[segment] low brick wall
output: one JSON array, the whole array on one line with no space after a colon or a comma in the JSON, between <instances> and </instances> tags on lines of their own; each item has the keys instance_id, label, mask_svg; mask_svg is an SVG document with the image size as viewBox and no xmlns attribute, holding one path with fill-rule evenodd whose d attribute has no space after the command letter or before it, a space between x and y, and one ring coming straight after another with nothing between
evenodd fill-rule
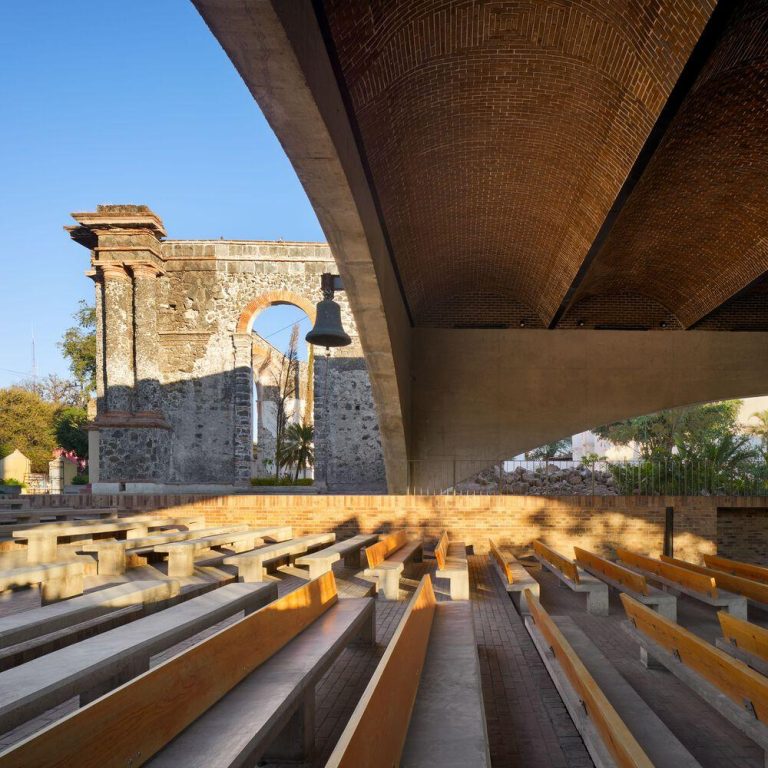
<instances>
[{"instance_id":1,"label":"low brick wall","mask_svg":"<svg viewBox=\"0 0 768 768\"><path fill-rule=\"evenodd\" d=\"M672 506L675 511L675 556L699 562L703 554L717 552L718 532L718 509L765 510L765 498L727 497L565 497L497 496L335 496L243 495L221 496L165 495L125 495L115 496L54 496L33 498L32 507L116 507L129 510L165 510L179 514L204 512L208 524L244 522L263 525L291 524L296 534L333 530L341 538L357 533L403 528L429 538L447 528L452 538L461 538L479 554L488 551L488 537L520 553L528 549L532 540L539 538L568 555L573 545L611 556L618 545L656 556L662 551L665 507Z\"/></svg>"}]
</instances>

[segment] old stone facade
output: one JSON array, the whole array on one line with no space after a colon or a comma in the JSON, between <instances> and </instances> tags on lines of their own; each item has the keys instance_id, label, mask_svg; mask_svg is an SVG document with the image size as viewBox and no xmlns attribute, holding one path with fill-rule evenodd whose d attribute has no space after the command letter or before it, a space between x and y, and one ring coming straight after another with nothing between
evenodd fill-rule
<instances>
[{"instance_id":1,"label":"old stone facade","mask_svg":"<svg viewBox=\"0 0 768 768\"><path fill-rule=\"evenodd\" d=\"M320 274L337 271L328 245L319 243L166 240L162 221L145 206L99 206L95 213L73 213L78 225L70 228L71 237L92 251L90 275L96 283L97 329L97 414L91 427L98 432L98 482L101 490L144 489L172 484L247 486L253 473L254 346L253 321L259 312L275 304L295 304L313 319L315 303L321 299ZM336 295L352 344L330 354L326 394L323 350L318 350L315 380L316 476L322 489L335 491L386 490L378 426L366 368L353 317L343 291Z\"/></svg>"}]
</instances>

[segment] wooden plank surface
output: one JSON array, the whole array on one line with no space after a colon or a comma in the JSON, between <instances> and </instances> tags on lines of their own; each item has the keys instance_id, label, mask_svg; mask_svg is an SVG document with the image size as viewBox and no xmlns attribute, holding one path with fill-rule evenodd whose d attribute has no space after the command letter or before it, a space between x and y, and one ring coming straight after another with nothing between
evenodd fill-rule
<instances>
[{"instance_id":1,"label":"wooden plank surface","mask_svg":"<svg viewBox=\"0 0 768 768\"><path fill-rule=\"evenodd\" d=\"M387 648L329 759L325 768L376 768L399 765L400 756L404 745L424 663L435 609L436 601L430 576L424 575L395 631Z\"/></svg>"},{"instance_id":2,"label":"wooden plank surface","mask_svg":"<svg viewBox=\"0 0 768 768\"><path fill-rule=\"evenodd\" d=\"M405 545L408 540L406 531L398 531L393 533L382 536L380 541L373 545L365 548L365 552L369 568L374 568L382 563L390 555Z\"/></svg>"},{"instance_id":3,"label":"wooden plank surface","mask_svg":"<svg viewBox=\"0 0 768 768\"><path fill-rule=\"evenodd\" d=\"M764 724L768 723L768 678L751 669L745 664L713 646L677 624L641 604L623 592L620 596L628 617L638 631L651 639L676 656L680 662L694 670L743 709L748 701L754 708L756 718Z\"/></svg>"},{"instance_id":4,"label":"wooden plank surface","mask_svg":"<svg viewBox=\"0 0 768 768\"><path fill-rule=\"evenodd\" d=\"M713 578L717 586L722 589L768 605L768 584L767 584L731 574L662 555L661 558L663 562L669 563L692 571Z\"/></svg>"},{"instance_id":5,"label":"wooden plank surface","mask_svg":"<svg viewBox=\"0 0 768 768\"><path fill-rule=\"evenodd\" d=\"M490 552L505 575L508 584L513 584L513 577L512 570L500 551L493 541L494 540L489 539Z\"/></svg>"},{"instance_id":6,"label":"wooden plank surface","mask_svg":"<svg viewBox=\"0 0 768 768\"><path fill-rule=\"evenodd\" d=\"M447 532L443 531L440 536L434 551L437 564L439 570L443 570L445 567L448 550L449 540Z\"/></svg>"},{"instance_id":7,"label":"wooden plank surface","mask_svg":"<svg viewBox=\"0 0 768 768\"><path fill-rule=\"evenodd\" d=\"M607 748L620 768L653 768L653 764L636 740L560 630L530 590L525 589L525 597L536 628L550 647L560 666L583 703L587 713L594 724Z\"/></svg>"},{"instance_id":8,"label":"wooden plank surface","mask_svg":"<svg viewBox=\"0 0 768 768\"><path fill-rule=\"evenodd\" d=\"M768 662L768 629L735 617L724 611L718 611L718 617L725 640L736 647Z\"/></svg>"},{"instance_id":9,"label":"wooden plank surface","mask_svg":"<svg viewBox=\"0 0 768 768\"><path fill-rule=\"evenodd\" d=\"M716 582L711 576L697 573L690 569L625 550L617 547L616 552L619 559L623 562L645 571L662 577L691 591L700 593L715 599L718 596Z\"/></svg>"},{"instance_id":10,"label":"wooden plank surface","mask_svg":"<svg viewBox=\"0 0 768 768\"><path fill-rule=\"evenodd\" d=\"M0 767L8 768L119 768L140 766L235 686L338 601L333 572L328 572L174 657L52 725L0 755Z\"/></svg>"},{"instance_id":11,"label":"wooden plank surface","mask_svg":"<svg viewBox=\"0 0 768 768\"><path fill-rule=\"evenodd\" d=\"M704 555L703 558L706 566L715 570L726 572L737 576L768 584L768 568L766 567L712 555Z\"/></svg>"},{"instance_id":12,"label":"wooden plank surface","mask_svg":"<svg viewBox=\"0 0 768 768\"><path fill-rule=\"evenodd\" d=\"M577 565L541 541L535 540L533 544L534 551L572 581L578 584L579 580Z\"/></svg>"},{"instance_id":13,"label":"wooden plank surface","mask_svg":"<svg viewBox=\"0 0 768 768\"><path fill-rule=\"evenodd\" d=\"M577 564L602 574L613 581L639 594L648 595L648 586L645 577L595 554L582 549L578 547L574 547Z\"/></svg>"}]
</instances>

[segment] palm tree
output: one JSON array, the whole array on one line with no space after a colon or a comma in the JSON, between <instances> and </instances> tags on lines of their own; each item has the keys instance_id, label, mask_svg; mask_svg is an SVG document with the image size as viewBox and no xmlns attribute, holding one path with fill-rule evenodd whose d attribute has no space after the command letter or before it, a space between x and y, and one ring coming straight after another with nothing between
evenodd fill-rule
<instances>
[{"instance_id":1,"label":"palm tree","mask_svg":"<svg viewBox=\"0 0 768 768\"><path fill-rule=\"evenodd\" d=\"M314 464L314 453L313 446L314 430L311 425L299 424L291 424L285 430L280 447L279 461L282 466L296 465L294 481L297 481L301 471Z\"/></svg>"},{"instance_id":2,"label":"palm tree","mask_svg":"<svg viewBox=\"0 0 768 768\"><path fill-rule=\"evenodd\" d=\"M752 418L757 419L757 424L750 425L745 429L749 434L758 437L761 442L761 447L764 458L768 461L768 409L752 414Z\"/></svg>"}]
</instances>

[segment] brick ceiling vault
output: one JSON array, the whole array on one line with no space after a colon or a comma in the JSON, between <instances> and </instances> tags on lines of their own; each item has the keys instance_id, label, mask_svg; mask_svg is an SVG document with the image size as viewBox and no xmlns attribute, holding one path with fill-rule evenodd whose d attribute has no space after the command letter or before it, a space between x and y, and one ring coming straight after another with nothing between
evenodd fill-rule
<instances>
[{"instance_id":1,"label":"brick ceiling vault","mask_svg":"<svg viewBox=\"0 0 768 768\"><path fill-rule=\"evenodd\" d=\"M559 307L713 10L715 0L419 0L415 2L320 0L334 50L411 314L416 326L505 325L527 319L531 325L548 325ZM687 318L701 311L701 303L688 309ZM645 293L628 281L626 292Z\"/></svg>"},{"instance_id":2,"label":"brick ceiling vault","mask_svg":"<svg viewBox=\"0 0 768 768\"><path fill-rule=\"evenodd\" d=\"M733 13L720 42L682 105L579 288L569 316L578 316L585 301L621 294L640 294L671 311L683 327L693 326L751 283L751 289L737 297L721 316L732 315L731 322L720 327L744 330L765 328L768 315L765 280L759 280L768 268L768 1L750 1ZM700 327L719 327L705 322Z\"/></svg>"}]
</instances>

